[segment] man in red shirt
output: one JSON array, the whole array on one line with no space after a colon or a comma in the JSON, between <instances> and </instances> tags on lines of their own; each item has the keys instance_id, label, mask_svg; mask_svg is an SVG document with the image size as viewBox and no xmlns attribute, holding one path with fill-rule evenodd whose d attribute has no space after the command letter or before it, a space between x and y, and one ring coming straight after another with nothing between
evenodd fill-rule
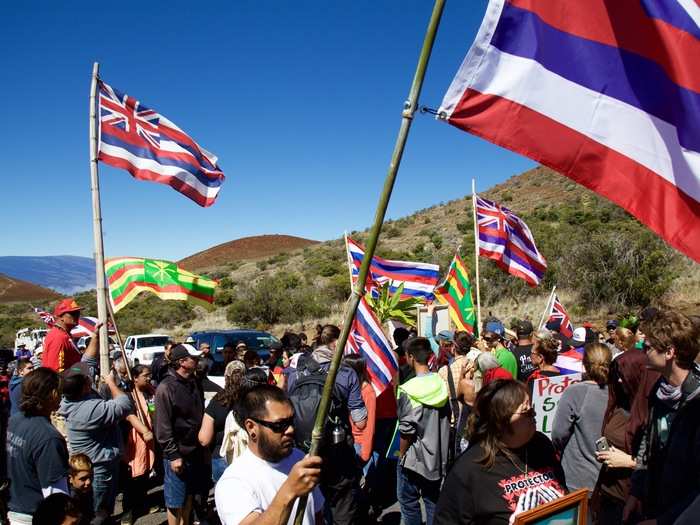
<instances>
[{"instance_id":1,"label":"man in red shirt","mask_svg":"<svg viewBox=\"0 0 700 525\"><path fill-rule=\"evenodd\" d=\"M43 348L42 366L52 369L59 373L80 361L81 355L71 337L70 332L79 322L81 308L72 297L59 302L54 311L55 323L44 339Z\"/></svg>"}]
</instances>

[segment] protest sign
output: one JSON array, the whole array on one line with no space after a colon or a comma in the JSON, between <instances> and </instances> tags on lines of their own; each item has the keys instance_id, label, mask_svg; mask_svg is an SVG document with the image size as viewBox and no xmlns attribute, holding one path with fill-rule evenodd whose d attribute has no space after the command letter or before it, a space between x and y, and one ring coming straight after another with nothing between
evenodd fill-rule
<instances>
[{"instance_id":1,"label":"protest sign","mask_svg":"<svg viewBox=\"0 0 700 525\"><path fill-rule=\"evenodd\" d=\"M576 374L563 375L551 377L545 377L534 381L532 396L532 405L536 414L536 422L537 430L545 434L550 438L554 419L559 401L564 391L573 384L581 381L581 373L574 373Z\"/></svg>"}]
</instances>

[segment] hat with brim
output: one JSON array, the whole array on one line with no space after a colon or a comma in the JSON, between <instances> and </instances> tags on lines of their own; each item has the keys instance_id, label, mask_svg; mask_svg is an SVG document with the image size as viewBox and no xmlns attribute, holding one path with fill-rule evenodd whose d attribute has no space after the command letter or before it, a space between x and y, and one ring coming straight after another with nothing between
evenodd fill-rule
<instances>
[{"instance_id":1,"label":"hat with brim","mask_svg":"<svg viewBox=\"0 0 700 525\"><path fill-rule=\"evenodd\" d=\"M439 340L451 342L455 341L454 340L454 333L448 330L442 330L437 334L436 338Z\"/></svg>"},{"instance_id":2,"label":"hat with brim","mask_svg":"<svg viewBox=\"0 0 700 525\"><path fill-rule=\"evenodd\" d=\"M76 312L82 311L82 309L73 298L68 298L59 302L56 306L54 310L54 316L59 317L67 313Z\"/></svg>"},{"instance_id":3,"label":"hat with brim","mask_svg":"<svg viewBox=\"0 0 700 525\"><path fill-rule=\"evenodd\" d=\"M172 350L171 353L171 361L175 361L181 359L189 357L197 358L201 356L202 352L198 351L195 347L187 343L177 344Z\"/></svg>"}]
</instances>

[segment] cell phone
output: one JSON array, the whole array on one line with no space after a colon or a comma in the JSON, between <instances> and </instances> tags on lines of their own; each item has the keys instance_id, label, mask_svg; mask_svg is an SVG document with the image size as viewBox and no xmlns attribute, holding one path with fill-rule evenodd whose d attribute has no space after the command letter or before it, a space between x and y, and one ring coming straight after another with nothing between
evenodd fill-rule
<instances>
[{"instance_id":1,"label":"cell phone","mask_svg":"<svg viewBox=\"0 0 700 525\"><path fill-rule=\"evenodd\" d=\"M596 451L599 452L611 450L608 442L606 438L602 437L595 441Z\"/></svg>"}]
</instances>

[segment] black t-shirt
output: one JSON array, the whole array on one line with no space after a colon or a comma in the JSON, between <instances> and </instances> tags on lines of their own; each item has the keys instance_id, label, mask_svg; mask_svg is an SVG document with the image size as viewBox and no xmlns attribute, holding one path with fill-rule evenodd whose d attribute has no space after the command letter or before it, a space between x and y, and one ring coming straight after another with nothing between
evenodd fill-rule
<instances>
[{"instance_id":1,"label":"black t-shirt","mask_svg":"<svg viewBox=\"0 0 700 525\"><path fill-rule=\"evenodd\" d=\"M7 439L8 475L11 480L9 509L15 512L32 515L43 498L42 488L48 488L68 476L68 454L65 441L61 435L51 424L48 418L39 416L26 417L23 412L18 412L9 421Z\"/></svg>"},{"instance_id":2,"label":"black t-shirt","mask_svg":"<svg viewBox=\"0 0 700 525\"><path fill-rule=\"evenodd\" d=\"M217 399L213 398L209 403L205 411L214 421L214 429L215 433L214 438L210 446L213 458L219 458L221 457L219 452L223 441L224 435L225 424L227 416L230 411L229 409L221 405Z\"/></svg>"},{"instance_id":3,"label":"black t-shirt","mask_svg":"<svg viewBox=\"0 0 700 525\"><path fill-rule=\"evenodd\" d=\"M494 465L488 470L476 461L483 455L483 449L479 443L472 446L456 460L446 479L437 504L434 525L500 525L507 524L521 497L528 498L537 495L537 491L544 488L557 490L562 496L566 492L564 474L559 463L556 459L554 449L548 438L540 433L536 433L532 440L524 447L516 453L515 463L523 469L518 468L502 453L497 454Z\"/></svg>"},{"instance_id":4,"label":"black t-shirt","mask_svg":"<svg viewBox=\"0 0 700 525\"><path fill-rule=\"evenodd\" d=\"M531 373L535 370L535 368L531 361L531 351L534 344L529 344L525 345L517 345L512 348L512 352L516 359L518 366L518 373L517 378L519 381L526 382Z\"/></svg>"}]
</instances>

